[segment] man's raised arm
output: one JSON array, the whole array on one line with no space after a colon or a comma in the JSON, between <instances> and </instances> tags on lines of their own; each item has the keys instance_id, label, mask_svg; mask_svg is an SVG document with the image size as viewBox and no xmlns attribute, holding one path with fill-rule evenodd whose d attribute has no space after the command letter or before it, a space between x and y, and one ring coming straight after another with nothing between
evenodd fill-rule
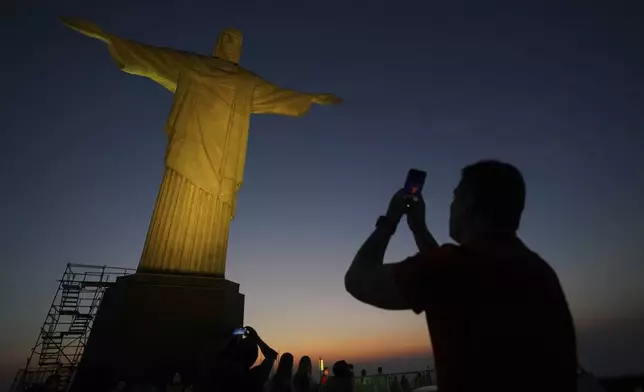
<instances>
[{"instance_id":1,"label":"man's raised arm","mask_svg":"<svg viewBox=\"0 0 644 392\"><path fill-rule=\"evenodd\" d=\"M395 270L396 264L384 264L384 258L387 247L405 211L406 206L405 195L402 190L395 194L390 203L386 215L378 219L375 230L360 248L355 257L345 276L345 288L352 296L360 301L382 309L395 310L409 309L412 307L403 295L396 280Z\"/></svg>"},{"instance_id":2,"label":"man's raised arm","mask_svg":"<svg viewBox=\"0 0 644 392\"><path fill-rule=\"evenodd\" d=\"M383 217L384 221L380 222L375 230L360 248L345 276L345 288L353 297L362 302L379 308L391 310L401 310L410 308L400 293L395 280L394 265L390 264L384 264L384 255L397 223L386 217Z\"/></svg>"},{"instance_id":3,"label":"man's raised arm","mask_svg":"<svg viewBox=\"0 0 644 392\"><path fill-rule=\"evenodd\" d=\"M166 48L151 46L120 38L105 32L99 26L87 21L61 18L62 22L70 28L85 35L107 43L110 54L121 70L127 73L146 77L155 81L171 91L175 91L181 68L191 62L198 61L198 56L189 53Z\"/></svg>"},{"instance_id":4,"label":"man's raised arm","mask_svg":"<svg viewBox=\"0 0 644 392\"><path fill-rule=\"evenodd\" d=\"M380 308L392 310L411 309L418 313L423 310L421 303L424 288L431 280L425 280L424 272L430 269L426 259L434 252L440 248L425 225L425 206L421 195L415 202L410 202L405 191L400 189L391 200L386 215L378 219L375 230L359 250L345 276L345 288L352 296L361 301ZM411 257L401 262L392 264L384 264L384 256L391 237L394 233L399 222L405 213L419 248L419 254Z\"/></svg>"}]
</instances>

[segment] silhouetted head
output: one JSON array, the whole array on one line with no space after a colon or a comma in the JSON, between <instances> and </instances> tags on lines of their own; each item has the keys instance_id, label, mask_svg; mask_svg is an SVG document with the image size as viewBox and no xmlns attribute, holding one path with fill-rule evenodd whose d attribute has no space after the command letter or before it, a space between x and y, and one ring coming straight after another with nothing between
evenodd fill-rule
<instances>
[{"instance_id":1,"label":"silhouetted head","mask_svg":"<svg viewBox=\"0 0 644 392\"><path fill-rule=\"evenodd\" d=\"M382 374L383 370L382 367L378 367L377 369L377 373L380 374Z\"/></svg>"},{"instance_id":2,"label":"silhouetted head","mask_svg":"<svg viewBox=\"0 0 644 392\"><path fill-rule=\"evenodd\" d=\"M222 359L227 363L229 375L240 374L250 369L257 359L259 350L256 342L250 339L239 337L239 338L231 340L223 352Z\"/></svg>"},{"instance_id":3,"label":"silhouetted head","mask_svg":"<svg viewBox=\"0 0 644 392\"><path fill-rule=\"evenodd\" d=\"M235 29L230 28L223 31L222 32L219 37L215 48L213 52L213 56L233 63L238 64L241 56L243 37L242 33Z\"/></svg>"},{"instance_id":4,"label":"silhouetted head","mask_svg":"<svg viewBox=\"0 0 644 392\"><path fill-rule=\"evenodd\" d=\"M274 386L273 390L281 390L283 385L290 385L291 381L294 362L294 356L290 353L285 353L280 357L277 369L270 383Z\"/></svg>"},{"instance_id":5,"label":"silhouetted head","mask_svg":"<svg viewBox=\"0 0 644 392\"><path fill-rule=\"evenodd\" d=\"M310 376L312 372L312 362L309 356L304 356L300 359L296 373L301 374L308 375Z\"/></svg>"},{"instance_id":6,"label":"silhouetted head","mask_svg":"<svg viewBox=\"0 0 644 392\"><path fill-rule=\"evenodd\" d=\"M327 367L326 366L323 370L323 376L328 376L329 372L329 368Z\"/></svg>"},{"instance_id":7,"label":"silhouetted head","mask_svg":"<svg viewBox=\"0 0 644 392\"><path fill-rule=\"evenodd\" d=\"M362 377L366 377L367 375L367 371L364 369L361 370L361 375Z\"/></svg>"},{"instance_id":8,"label":"silhouetted head","mask_svg":"<svg viewBox=\"0 0 644 392\"><path fill-rule=\"evenodd\" d=\"M352 377L353 368L354 367L346 362L346 361L342 360L337 362L333 365L333 372L334 376L341 378L348 378Z\"/></svg>"},{"instance_id":9,"label":"silhouetted head","mask_svg":"<svg viewBox=\"0 0 644 392\"><path fill-rule=\"evenodd\" d=\"M462 171L461 181L455 190L450 212L450 235L457 243L462 243L476 236L492 233L515 233L519 226L522 213L525 205L526 189L523 177L519 170L512 165L494 160L485 160L465 167Z\"/></svg>"}]
</instances>

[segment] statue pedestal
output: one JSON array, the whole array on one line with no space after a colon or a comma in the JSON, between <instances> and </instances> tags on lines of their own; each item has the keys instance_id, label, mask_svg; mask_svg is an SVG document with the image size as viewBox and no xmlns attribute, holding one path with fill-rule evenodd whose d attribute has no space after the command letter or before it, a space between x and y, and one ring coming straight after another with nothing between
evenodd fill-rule
<instances>
[{"instance_id":1,"label":"statue pedestal","mask_svg":"<svg viewBox=\"0 0 644 392\"><path fill-rule=\"evenodd\" d=\"M222 278L139 273L120 278L106 291L96 317L77 373L73 381L72 392L96 391L112 387L121 379L129 383L149 382L159 387L170 382L175 372L180 373L185 385L197 380L198 363L208 344L223 337L233 329L243 325L244 295L239 293L239 285Z\"/></svg>"}]
</instances>

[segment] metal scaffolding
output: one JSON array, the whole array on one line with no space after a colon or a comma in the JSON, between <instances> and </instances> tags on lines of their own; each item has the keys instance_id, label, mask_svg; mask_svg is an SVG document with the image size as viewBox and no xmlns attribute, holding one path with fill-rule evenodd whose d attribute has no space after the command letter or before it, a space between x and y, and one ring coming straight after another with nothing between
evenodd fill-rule
<instances>
[{"instance_id":1,"label":"metal scaffolding","mask_svg":"<svg viewBox=\"0 0 644 392\"><path fill-rule=\"evenodd\" d=\"M103 266L97 266L68 263L61 278L55 295L36 342L27 360L25 368L18 371L11 386L10 392L19 392L24 391L32 385L44 382L50 376L56 374L61 378L60 391L66 391L70 385L81 357L97 311L106 289L115 282L116 278L134 273L133 269Z\"/></svg>"}]
</instances>

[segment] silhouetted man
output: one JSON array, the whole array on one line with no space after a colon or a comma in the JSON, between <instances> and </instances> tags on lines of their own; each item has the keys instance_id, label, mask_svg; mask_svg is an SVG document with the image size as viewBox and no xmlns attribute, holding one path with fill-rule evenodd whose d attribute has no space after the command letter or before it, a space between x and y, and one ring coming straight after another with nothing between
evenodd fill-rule
<instances>
[{"instance_id":1,"label":"silhouetted man","mask_svg":"<svg viewBox=\"0 0 644 392\"><path fill-rule=\"evenodd\" d=\"M409 392L412 390L411 387L410 383L406 376L407 375L402 375L400 382L400 386L401 386L403 392Z\"/></svg>"},{"instance_id":2,"label":"silhouetted man","mask_svg":"<svg viewBox=\"0 0 644 392\"><path fill-rule=\"evenodd\" d=\"M382 367L378 367L377 370L377 375L373 378L374 384L374 388L375 392L388 392L389 386L388 388L388 384L387 377L383 374L383 370Z\"/></svg>"},{"instance_id":3,"label":"silhouetted man","mask_svg":"<svg viewBox=\"0 0 644 392\"><path fill-rule=\"evenodd\" d=\"M323 368L323 372L320 379L320 386L324 386L327 381L329 377L329 371L328 367Z\"/></svg>"},{"instance_id":4,"label":"silhouetted man","mask_svg":"<svg viewBox=\"0 0 644 392\"><path fill-rule=\"evenodd\" d=\"M346 361L342 360L335 363L333 367L333 376L329 378L321 388L321 392L353 392L353 365L349 364Z\"/></svg>"},{"instance_id":5,"label":"silhouetted man","mask_svg":"<svg viewBox=\"0 0 644 392\"><path fill-rule=\"evenodd\" d=\"M450 212L450 235L459 245L438 245L428 230L425 221L425 204L421 197L416 202L400 191L392 198L386 215L378 219L375 230L359 250L345 277L346 290L358 300L380 308L395 310L411 309L417 313L425 312L431 338L437 373L438 391L445 392L480 390L484 383L495 391L576 391L576 345L573 321L563 292L555 272L544 260L528 249L516 235L525 201L525 185L521 174L514 166L496 161L483 161L463 168L461 181L455 190ZM418 254L399 263L383 264L385 250L401 218L405 214L419 250Z\"/></svg>"},{"instance_id":6,"label":"silhouetted man","mask_svg":"<svg viewBox=\"0 0 644 392\"><path fill-rule=\"evenodd\" d=\"M367 377L367 373L366 369L362 369L361 372L360 378L357 380L356 384L356 388L354 388L355 391L360 392L370 392L372 389L371 383L369 378Z\"/></svg>"},{"instance_id":7,"label":"silhouetted man","mask_svg":"<svg viewBox=\"0 0 644 392\"><path fill-rule=\"evenodd\" d=\"M203 364L202 374L204 379L199 390L205 392L215 391L248 392L262 392L278 355L276 351L266 344L252 327L246 327L247 335L232 335L217 343L224 347L216 352L216 356L212 362ZM264 359L259 365L252 367L258 357L258 351L262 352ZM206 361L210 360L206 357Z\"/></svg>"}]
</instances>

